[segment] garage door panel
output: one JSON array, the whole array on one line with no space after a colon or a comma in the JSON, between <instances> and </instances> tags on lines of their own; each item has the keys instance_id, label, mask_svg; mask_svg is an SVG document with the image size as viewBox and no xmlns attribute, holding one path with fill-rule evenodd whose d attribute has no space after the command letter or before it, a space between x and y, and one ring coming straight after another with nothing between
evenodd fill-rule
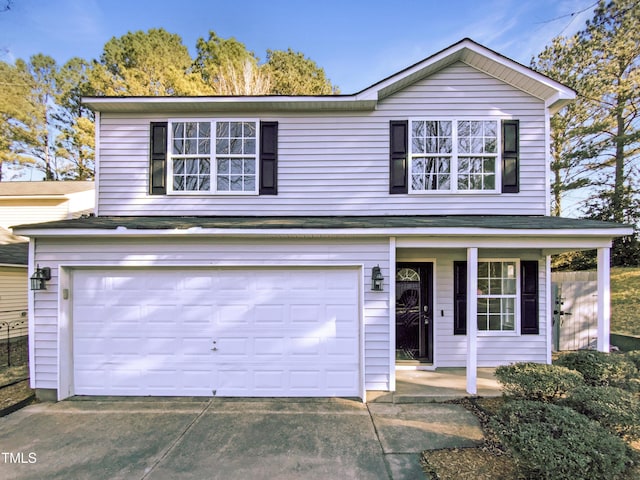
<instances>
[{"instance_id":1,"label":"garage door panel","mask_svg":"<svg viewBox=\"0 0 640 480\"><path fill-rule=\"evenodd\" d=\"M253 319L256 326L263 325L269 327L278 325L282 325L287 322L288 316L286 315L287 311L283 305L279 304L259 304L254 306Z\"/></svg>"},{"instance_id":2,"label":"garage door panel","mask_svg":"<svg viewBox=\"0 0 640 480\"><path fill-rule=\"evenodd\" d=\"M251 310L249 306L239 301L236 303L231 303L226 300L220 303L215 310L215 318L216 324L222 328L237 328L246 327L251 324L249 314Z\"/></svg>"},{"instance_id":3,"label":"garage door panel","mask_svg":"<svg viewBox=\"0 0 640 480\"><path fill-rule=\"evenodd\" d=\"M350 363L358 360L358 350L354 348L352 337L344 337L342 338L332 338L325 341L327 354L337 362L342 362L348 360Z\"/></svg>"},{"instance_id":4,"label":"garage door panel","mask_svg":"<svg viewBox=\"0 0 640 480\"><path fill-rule=\"evenodd\" d=\"M285 344L285 339L278 337L265 337L261 338L255 338L253 341L253 354L256 359L267 361L272 360L275 358L282 358L285 354L286 347Z\"/></svg>"},{"instance_id":5,"label":"garage door panel","mask_svg":"<svg viewBox=\"0 0 640 480\"><path fill-rule=\"evenodd\" d=\"M213 354L215 358L213 361L224 361L227 359L233 359L244 358L250 355L252 351L250 347L251 343L250 339L243 337L221 337L216 340L216 346L217 350Z\"/></svg>"},{"instance_id":6,"label":"garage door panel","mask_svg":"<svg viewBox=\"0 0 640 480\"><path fill-rule=\"evenodd\" d=\"M202 361L210 361L211 355L211 348L213 347L213 343L210 338L198 337L194 337L192 338L182 338L180 348L176 347L176 355L182 355L190 358L197 357L202 359Z\"/></svg>"},{"instance_id":7,"label":"garage door panel","mask_svg":"<svg viewBox=\"0 0 640 480\"><path fill-rule=\"evenodd\" d=\"M351 364L345 365L339 368L331 369L326 371L327 387L329 390L338 391L345 395L348 395L347 391L352 391L353 387L353 377L352 373L353 368L357 368L357 364Z\"/></svg>"},{"instance_id":8,"label":"garage door panel","mask_svg":"<svg viewBox=\"0 0 640 480\"><path fill-rule=\"evenodd\" d=\"M287 370L258 365L243 369L239 369L231 367L220 369L219 385L216 395L221 396L283 396L283 391L286 391L286 396L296 397L319 396L357 396L357 387L353 378L353 369L358 367L354 365L343 369L330 370L315 368L311 366L294 368Z\"/></svg>"},{"instance_id":9,"label":"garage door panel","mask_svg":"<svg viewBox=\"0 0 640 480\"><path fill-rule=\"evenodd\" d=\"M322 338L311 335L305 336L294 336L290 337L289 348L287 354L294 360L308 360L310 356L318 357L320 354Z\"/></svg>"},{"instance_id":10,"label":"garage door panel","mask_svg":"<svg viewBox=\"0 0 640 480\"><path fill-rule=\"evenodd\" d=\"M195 395L210 396L214 390L221 396L357 396L359 392L359 342L358 271L354 269L231 269L202 270L153 269L127 270L79 270L74 272L73 312L75 393L93 395Z\"/></svg>"}]
</instances>

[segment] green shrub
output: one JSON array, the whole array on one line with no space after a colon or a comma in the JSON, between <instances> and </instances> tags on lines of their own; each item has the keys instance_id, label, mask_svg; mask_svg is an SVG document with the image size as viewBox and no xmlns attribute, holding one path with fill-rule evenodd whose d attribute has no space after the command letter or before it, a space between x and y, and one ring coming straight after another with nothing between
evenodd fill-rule
<instances>
[{"instance_id":1,"label":"green shrub","mask_svg":"<svg viewBox=\"0 0 640 480\"><path fill-rule=\"evenodd\" d=\"M526 362L498 367L495 372L498 381L503 385L503 389L506 394L517 398L544 401L550 401L564 396L572 389L584 384L582 374L560 366Z\"/></svg>"},{"instance_id":2,"label":"green shrub","mask_svg":"<svg viewBox=\"0 0 640 480\"><path fill-rule=\"evenodd\" d=\"M585 350L562 354L554 364L581 372L586 383L593 386L614 386L634 391L637 387L637 382L632 381L638 376L638 371L633 362L624 355L607 353L596 351Z\"/></svg>"},{"instance_id":3,"label":"green shrub","mask_svg":"<svg viewBox=\"0 0 640 480\"><path fill-rule=\"evenodd\" d=\"M505 404L495 417L491 419L489 424L509 450L526 478L563 480L598 479L617 479L632 462L632 453L623 440L610 433L596 422L569 408L547 403L521 400L516 400Z\"/></svg>"},{"instance_id":4,"label":"green shrub","mask_svg":"<svg viewBox=\"0 0 640 480\"><path fill-rule=\"evenodd\" d=\"M567 398L560 400L558 404L566 406L596 421L611 432L621 437L631 440L640 438L640 401L636 395L627 391L614 387L600 387L582 386L572 391Z\"/></svg>"},{"instance_id":5,"label":"green shrub","mask_svg":"<svg viewBox=\"0 0 640 480\"><path fill-rule=\"evenodd\" d=\"M637 369L640 369L640 350L635 350L627 352L624 355L625 358L633 363Z\"/></svg>"}]
</instances>

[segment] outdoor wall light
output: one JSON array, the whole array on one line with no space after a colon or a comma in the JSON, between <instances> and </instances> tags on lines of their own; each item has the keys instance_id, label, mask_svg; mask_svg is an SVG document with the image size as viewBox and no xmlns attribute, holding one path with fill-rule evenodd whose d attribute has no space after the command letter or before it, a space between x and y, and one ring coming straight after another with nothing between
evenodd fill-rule
<instances>
[{"instance_id":1,"label":"outdoor wall light","mask_svg":"<svg viewBox=\"0 0 640 480\"><path fill-rule=\"evenodd\" d=\"M47 267L40 268L38 264L34 273L30 278L30 290L46 290L46 281L51 279L51 268Z\"/></svg>"},{"instance_id":2,"label":"outdoor wall light","mask_svg":"<svg viewBox=\"0 0 640 480\"><path fill-rule=\"evenodd\" d=\"M379 265L372 268L372 273L371 282L372 280L371 289L374 291L383 291L383 283L384 279L381 272Z\"/></svg>"}]
</instances>

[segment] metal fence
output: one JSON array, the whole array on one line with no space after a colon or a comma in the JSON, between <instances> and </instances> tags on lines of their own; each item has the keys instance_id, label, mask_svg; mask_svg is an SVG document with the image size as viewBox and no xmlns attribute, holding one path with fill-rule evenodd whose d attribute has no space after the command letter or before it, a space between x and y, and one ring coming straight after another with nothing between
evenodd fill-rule
<instances>
[{"instance_id":1,"label":"metal fence","mask_svg":"<svg viewBox=\"0 0 640 480\"><path fill-rule=\"evenodd\" d=\"M16 319L0 321L0 367L25 365L28 361L28 319L24 310L10 312L6 311L1 312L6 319L8 313L10 318Z\"/></svg>"}]
</instances>

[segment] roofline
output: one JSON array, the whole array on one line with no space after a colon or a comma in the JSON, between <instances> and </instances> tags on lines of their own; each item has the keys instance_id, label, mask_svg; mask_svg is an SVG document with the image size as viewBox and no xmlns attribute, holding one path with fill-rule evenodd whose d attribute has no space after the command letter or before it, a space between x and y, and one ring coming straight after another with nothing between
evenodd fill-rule
<instances>
[{"instance_id":1,"label":"roofline","mask_svg":"<svg viewBox=\"0 0 640 480\"><path fill-rule=\"evenodd\" d=\"M476 236L491 237L506 236L551 237L557 238L570 237L611 238L633 234L633 228L625 226L608 228L520 229L513 229L473 227L407 227L385 228L222 228L212 228L192 227L184 229L131 229L123 226L107 229L78 229L16 228L13 232L28 237L109 237L184 236L214 236L218 237L265 236L334 236L338 237L359 236L376 237L437 236Z\"/></svg>"},{"instance_id":2,"label":"roofline","mask_svg":"<svg viewBox=\"0 0 640 480\"><path fill-rule=\"evenodd\" d=\"M356 110L368 111L374 110L377 102L371 99L362 99L355 95L290 96L270 95L260 96L176 96L168 97L136 96L116 97L118 96L82 97L81 101L85 105L95 111L104 112L118 111L117 106L123 106L137 103L141 105L161 104L166 108L175 111L196 105L205 109L217 106L222 109L243 112L254 110L281 110L285 111L296 110L301 107L312 108L329 111Z\"/></svg>"},{"instance_id":3,"label":"roofline","mask_svg":"<svg viewBox=\"0 0 640 480\"><path fill-rule=\"evenodd\" d=\"M67 199L67 195L72 195L72 193L67 194L54 194L32 195L4 195L0 194L0 200L31 200L35 199L42 200L50 200ZM82 192L74 192L77 193L84 193Z\"/></svg>"},{"instance_id":4,"label":"roofline","mask_svg":"<svg viewBox=\"0 0 640 480\"><path fill-rule=\"evenodd\" d=\"M95 111L101 112L108 111L114 112L127 110L122 106L131 105L157 104L176 111L197 105L203 108L217 106L226 111L271 110L296 110L302 108L326 110L375 110L378 100L384 98L384 89L405 78L435 63L457 54L466 49L470 50L491 60L500 63L522 75L526 76L556 91L555 95L550 98L543 98L547 107L554 113L568 102L576 97L576 91L536 71L480 44L469 38L464 39L398 72L393 74L354 94L326 95L293 95L289 96L271 95L241 96L195 96L153 97L149 96L115 97L82 97L82 103Z\"/></svg>"},{"instance_id":5,"label":"roofline","mask_svg":"<svg viewBox=\"0 0 640 480\"><path fill-rule=\"evenodd\" d=\"M504 55L480 44L472 39L467 37L452 45L443 49L436 53L364 89L356 94L362 97L369 97L367 92L372 91L377 92L395 82L398 77L402 77L410 75L428 66L455 54L465 49L468 49L500 63L507 63L509 67L521 74L529 77L558 91L557 96L568 101L574 99L578 93L575 90Z\"/></svg>"}]
</instances>

